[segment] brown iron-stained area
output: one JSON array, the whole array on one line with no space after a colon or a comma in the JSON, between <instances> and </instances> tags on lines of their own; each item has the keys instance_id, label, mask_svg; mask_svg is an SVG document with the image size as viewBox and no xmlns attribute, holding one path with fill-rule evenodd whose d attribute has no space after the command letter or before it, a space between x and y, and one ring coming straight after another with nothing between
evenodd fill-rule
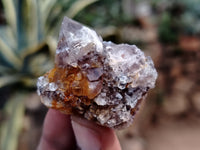
<instances>
[{"instance_id":1,"label":"brown iron-stained area","mask_svg":"<svg viewBox=\"0 0 200 150\"><path fill-rule=\"evenodd\" d=\"M55 83L60 86L59 87L59 91L61 91L64 93L64 97L62 100L62 104L58 103L59 99L60 99L59 96L55 96L52 103L52 108L55 108L65 112L66 113L71 113L72 109L72 107L77 105L77 101L79 100L85 105L89 105L96 96L101 92L102 86L102 81L100 77L99 79L99 72L97 72L98 68L94 68L87 70L84 71L77 67L78 68L68 66L64 68L61 68L57 66L56 66L45 75L49 77L48 78L50 83ZM91 81L87 78L92 78L90 77L95 78L94 74L95 75L97 76L99 80Z\"/></svg>"}]
</instances>

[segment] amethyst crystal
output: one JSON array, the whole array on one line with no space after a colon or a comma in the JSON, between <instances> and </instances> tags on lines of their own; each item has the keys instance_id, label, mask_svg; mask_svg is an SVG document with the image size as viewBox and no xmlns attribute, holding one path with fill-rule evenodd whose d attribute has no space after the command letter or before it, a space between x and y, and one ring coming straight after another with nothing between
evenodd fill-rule
<instances>
[{"instance_id":1,"label":"amethyst crystal","mask_svg":"<svg viewBox=\"0 0 200 150\"><path fill-rule=\"evenodd\" d=\"M101 125L113 128L121 128L129 126L133 121L134 116L138 108L139 104L146 94L149 89L154 88L157 75L157 73L152 60L150 57L146 57L142 51L134 45L122 44L117 45L111 42L102 41L102 39L95 31L72 20L66 17L63 20L59 38L59 40L56 52L55 67L43 76L39 77L37 82L38 92L41 98L41 100L47 107L57 109L64 113L69 114L78 115Z\"/></svg>"}]
</instances>

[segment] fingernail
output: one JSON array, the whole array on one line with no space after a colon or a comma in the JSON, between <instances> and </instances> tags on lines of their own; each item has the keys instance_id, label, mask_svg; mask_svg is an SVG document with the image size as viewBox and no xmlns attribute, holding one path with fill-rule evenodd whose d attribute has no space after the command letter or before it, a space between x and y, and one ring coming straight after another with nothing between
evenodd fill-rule
<instances>
[{"instance_id":1,"label":"fingernail","mask_svg":"<svg viewBox=\"0 0 200 150\"><path fill-rule=\"evenodd\" d=\"M76 138L77 144L81 150L100 150L101 148L100 135L99 130L92 125L96 125L84 119L82 119L72 116L72 125L74 132Z\"/></svg>"}]
</instances>

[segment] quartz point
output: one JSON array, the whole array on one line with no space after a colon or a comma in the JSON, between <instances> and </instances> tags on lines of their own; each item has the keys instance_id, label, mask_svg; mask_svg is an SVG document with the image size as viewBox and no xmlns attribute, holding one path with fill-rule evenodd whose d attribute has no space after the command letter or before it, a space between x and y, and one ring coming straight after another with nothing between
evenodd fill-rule
<instances>
[{"instance_id":1,"label":"quartz point","mask_svg":"<svg viewBox=\"0 0 200 150\"><path fill-rule=\"evenodd\" d=\"M109 41L110 42L103 41L101 37L93 30L69 18L64 17L59 36L59 40L56 51L55 62L55 67L44 75L38 78L37 89L38 94L41 98L41 102L48 107L59 110L66 114L78 115L101 125L117 129L128 127L133 121L136 112L141 101L145 96L149 89L154 88L157 77L157 73L152 60L150 57L145 57L144 53L139 48L134 45L122 44L115 44Z\"/></svg>"}]
</instances>

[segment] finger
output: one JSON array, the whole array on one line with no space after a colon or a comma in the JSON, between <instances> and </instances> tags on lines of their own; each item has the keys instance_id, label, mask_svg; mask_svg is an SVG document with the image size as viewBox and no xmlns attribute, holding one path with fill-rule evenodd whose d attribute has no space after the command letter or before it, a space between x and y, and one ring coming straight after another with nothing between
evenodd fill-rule
<instances>
[{"instance_id":1,"label":"finger","mask_svg":"<svg viewBox=\"0 0 200 150\"><path fill-rule=\"evenodd\" d=\"M72 150L75 149L75 145L76 145L75 139L71 124L71 120L69 115L65 115L55 110L49 109L49 110L47 113L44 123L43 131L42 135L38 148L38 150L61 150L68 149Z\"/></svg>"},{"instance_id":2,"label":"finger","mask_svg":"<svg viewBox=\"0 0 200 150\"><path fill-rule=\"evenodd\" d=\"M116 135L112 129L100 126L96 124L91 122L84 119L78 118L74 116L72 116L72 125L74 132L76 138L77 144L81 150L121 150L121 148L118 140Z\"/></svg>"}]
</instances>

